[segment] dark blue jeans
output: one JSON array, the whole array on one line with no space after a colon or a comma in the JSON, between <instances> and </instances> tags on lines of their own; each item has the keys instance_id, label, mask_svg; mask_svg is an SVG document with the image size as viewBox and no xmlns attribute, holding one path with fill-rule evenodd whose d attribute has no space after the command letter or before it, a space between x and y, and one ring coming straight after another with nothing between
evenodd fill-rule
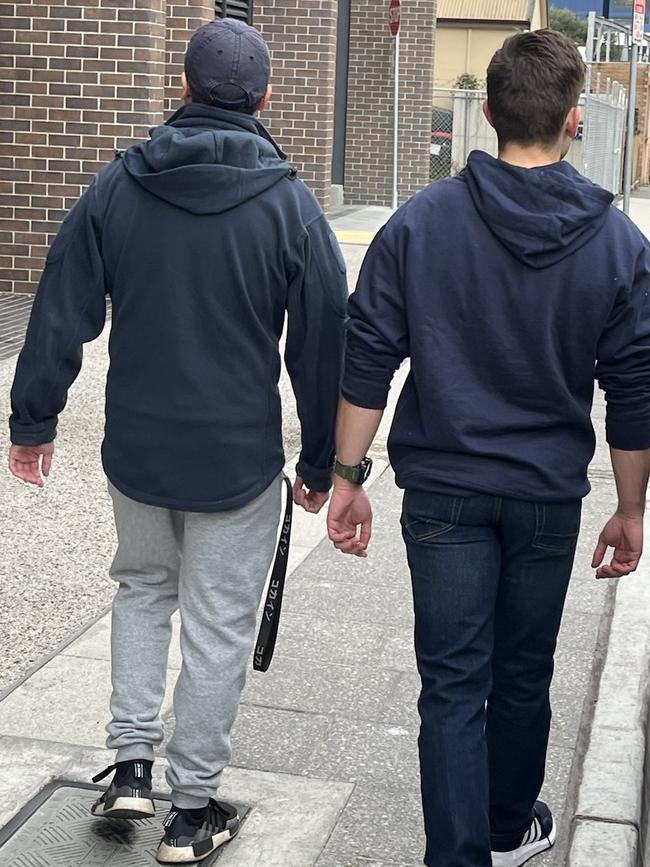
<instances>
[{"instance_id":1,"label":"dark blue jeans","mask_svg":"<svg viewBox=\"0 0 650 867\"><path fill-rule=\"evenodd\" d=\"M532 809L542 787L551 716L549 696L555 648L579 530L581 502L540 504L489 496L457 497L411 491L405 494L402 521L414 593L416 654L423 687L418 705L421 717L420 748L422 795L427 845L425 864L429 867L491 867L491 846L499 842L504 849L517 847L532 816Z\"/></svg>"}]
</instances>

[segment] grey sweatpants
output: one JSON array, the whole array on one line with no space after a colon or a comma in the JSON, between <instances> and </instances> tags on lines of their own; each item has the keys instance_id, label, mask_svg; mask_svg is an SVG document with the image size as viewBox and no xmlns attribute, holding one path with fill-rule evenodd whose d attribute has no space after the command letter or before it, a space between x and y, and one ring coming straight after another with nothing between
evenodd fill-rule
<instances>
[{"instance_id":1,"label":"grey sweatpants","mask_svg":"<svg viewBox=\"0 0 650 867\"><path fill-rule=\"evenodd\" d=\"M282 481L280 476L262 495L242 509L218 513L177 512L132 501L111 486L119 546L110 574L120 584L112 608L112 720L107 727L107 747L117 750L117 761L153 758L155 747L161 744L164 735L160 712L164 696L172 614L180 608L182 666L174 694L175 729L167 749L169 764L167 778L176 807L197 808L206 804L219 785L220 777L231 756L230 733L236 716L248 661L255 640L256 614L273 556L280 513Z\"/></svg>"}]
</instances>

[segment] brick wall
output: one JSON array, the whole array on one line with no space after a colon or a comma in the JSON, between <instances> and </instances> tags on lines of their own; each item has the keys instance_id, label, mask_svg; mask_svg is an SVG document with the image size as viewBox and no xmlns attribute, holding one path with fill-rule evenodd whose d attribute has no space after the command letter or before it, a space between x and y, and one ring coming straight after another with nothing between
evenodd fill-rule
<instances>
[{"instance_id":1,"label":"brick wall","mask_svg":"<svg viewBox=\"0 0 650 867\"><path fill-rule=\"evenodd\" d=\"M100 0L67 0L60 3L0 4L0 245L0 291L34 291L50 243L61 220L100 167L112 158L114 148L122 148L146 134L148 127L160 118L162 110L165 34L165 0Z\"/></svg>"},{"instance_id":2,"label":"brick wall","mask_svg":"<svg viewBox=\"0 0 650 867\"><path fill-rule=\"evenodd\" d=\"M638 69L636 104L638 115L638 131L635 137L635 156L633 164L633 183L650 184L650 71L648 66L644 64L639 64ZM607 63L603 62L592 64L592 89L596 89L598 85L597 77L600 72L600 90L605 91L608 78L621 84L627 89L630 81L630 68L629 63Z\"/></svg>"},{"instance_id":3,"label":"brick wall","mask_svg":"<svg viewBox=\"0 0 650 867\"><path fill-rule=\"evenodd\" d=\"M98 170L113 157L113 151L143 137L179 105L183 53L193 30L214 16L213 2L205 0L37 0L32 4L0 2L0 291L34 291L50 243L62 219ZM330 203L333 138L337 0L255 0L254 21L269 42L273 57L274 100L263 118L327 210ZM391 40L387 33L387 0L352 0L348 119L345 188L347 202L390 204L392 123ZM403 5L400 198L404 200L427 182L432 94L432 53L436 0L412 0Z\"/></svg>"},{"instance_id":4,"label":"brick wall","mask_svg":"<svg viewBox=\"0 0 650 867\"><path fill-rule=\"evenodd\" d=\"M173 0L168 0L167 11L166 63L165 74L165 117L170 116L181 104L181 76L184 67L183 62L187 45L194 31L214 18L214 3L209 0L187 0L175 4Z\"/></svg>"},{"instance_id":5,"label":"brick wall","mask_svg":"<svg viewBox=\"0 0 650 867\"><path fill-rule=\"evenodd\" d=\"M261 30L271 49L273 61L272 83L274 98L262 119L299 170L300 177L314 190L325 208L329 207L331 184L334 108L334 87L336 40L336 0L257 0L254 6L254 24Z\"/></svg>"},{"instance_id":6,"label":"brick wall","mask_svg":"<svg viewBox=\"0 0 650 867\"><path fill-rule=\"evenodd\" d=\"M345 202L390 205L392 197L393 97L393 41L387 27L387 3L383 0L352 0L350 40L349 85L346 149ZM402 4L400 39L401 75L399 173L399 201L403 202L429 182L429 164L431 129L431 110L433 99L433 58L436 0L411 0Z\"/></svg>"},{"instance_id":7,"label":"brick wall","mask_svg":"<svg viewBox=\"0 0 650 867\"><path fill-rule=\"evenodd\" d=\"M403 33L401 37L402 46L401 53L400 142L399 196L401 201L405 201L429 183L433 90L433 64L436 21L436 0L414 0L402 4Z\"/></svg>"},{"instance_id":8,"label":"brick wall","mask_svg":"<svg viewBox=\"0 0 650 867\"><path fill-rule=\"evenodd\" d=\"M170 115L180 104L180 81L185 47L194 30L214 17L214 4L208 0L91 0L38 0L33 5L0 2L0 291L35 291L45 256L61 220L96 173L120 149L147 135L148 129ZM255 21L269 41L273 53L275 102L264 118L326 208L330 197L336 25L336 0L259 0L255 7Z\"/></svg>"}]
</instances>

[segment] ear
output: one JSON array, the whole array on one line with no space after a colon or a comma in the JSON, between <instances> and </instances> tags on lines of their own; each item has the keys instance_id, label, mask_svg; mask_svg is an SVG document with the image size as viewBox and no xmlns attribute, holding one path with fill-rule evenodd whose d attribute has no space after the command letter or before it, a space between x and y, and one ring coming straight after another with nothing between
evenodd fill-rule
<instances>
[{"instance_id":1,"label":"ear","mask_svg":"<svg viewBox=\"0 0 650 867\"><path fill-rule=\"evenodd\" d=\"M262 112L268 105L271 100L272 96L272 88L270 84L267 87L266 92L259 105L258 104L257 112Z\"/></svg>"},{"instance_id":2,"label":"ear","mask_svg":"<svg viewBox=\"0 0 650 867\"><path fill-rule=\"evenodd\" d=\"M482 107L483 113L486 119L490 125L494 128L494 125L492 115L487 99L483 103Z\"/></svg>"},{"instance_id":3,"label":"ear","mask_svg":"<svg viewBox=\"0 0 650 867\"><path fill-rule=\"evenodd\" d=\"M570 111L567 117L565 128L565 132L568 138L572 140L576 137L581 120L582 112L580 106L575 106Z\"/></svg>"},{"instance_id":4,"label":"ear","mask_svg":"<svg viewBox=\"0 0 650 867\"><path fill-rule=\"evenodd\" d=\"M181 75L182 95L182 99L186 102L191 102L191 93L185 72L183 71Z\"/></svg>"}]
</instances>

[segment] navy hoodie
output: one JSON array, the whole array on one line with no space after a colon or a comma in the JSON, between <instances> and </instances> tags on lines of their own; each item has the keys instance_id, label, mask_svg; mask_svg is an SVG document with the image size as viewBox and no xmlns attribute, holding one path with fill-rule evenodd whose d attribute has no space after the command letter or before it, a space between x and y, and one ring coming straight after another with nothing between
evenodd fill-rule
<instances>
[{"instance_id":1,"label":"navy hoodie","mask_svg":"<svg viewBox=\"0 0 650 867\"><path fill-rule=\"evenodd\" d=\"M322 491L330 489L334 422L341 377L347 292L344 260L319 206L260 123L251 117L200 105L188 105L101 172L65 220L50 251L34 305L24 349L19 357L12 394L11 441L27 445L51 442L70 387L81 367L81 345L99 335L105 323L105 294L113 300L103 462L110 481L125 495L143 503L180 510L215 511L241 507L265 490L284 467L278 382L281 368L279 342L288 310L286 361L296 395L303 445L298 471L309 488Z\"/></svg>"},{"instance_id":2,"label":"navy hoodie","mask_svg":"<svg viewBox=\"0 0 650 867\"><path fill-rule=\"evenodd\" d=\"M434 184L416 196L394 216L371 246L349 306L350 321L343 393L352 404L373 409L384 408L393 372L408 355L412 368L398 403L389 441L390 456L400 487L436 492L478 492L536 501L567 501L588 493L587 467L594 454L595 439L590 417L595 374L607 398L607 439L614 448L630 450L650 448L650 259L648 242L627 217L611 206L612 196L583 177L565 162L533 169L517 168L476 151L461 176Z\"/></svg>"}]
</instances>

